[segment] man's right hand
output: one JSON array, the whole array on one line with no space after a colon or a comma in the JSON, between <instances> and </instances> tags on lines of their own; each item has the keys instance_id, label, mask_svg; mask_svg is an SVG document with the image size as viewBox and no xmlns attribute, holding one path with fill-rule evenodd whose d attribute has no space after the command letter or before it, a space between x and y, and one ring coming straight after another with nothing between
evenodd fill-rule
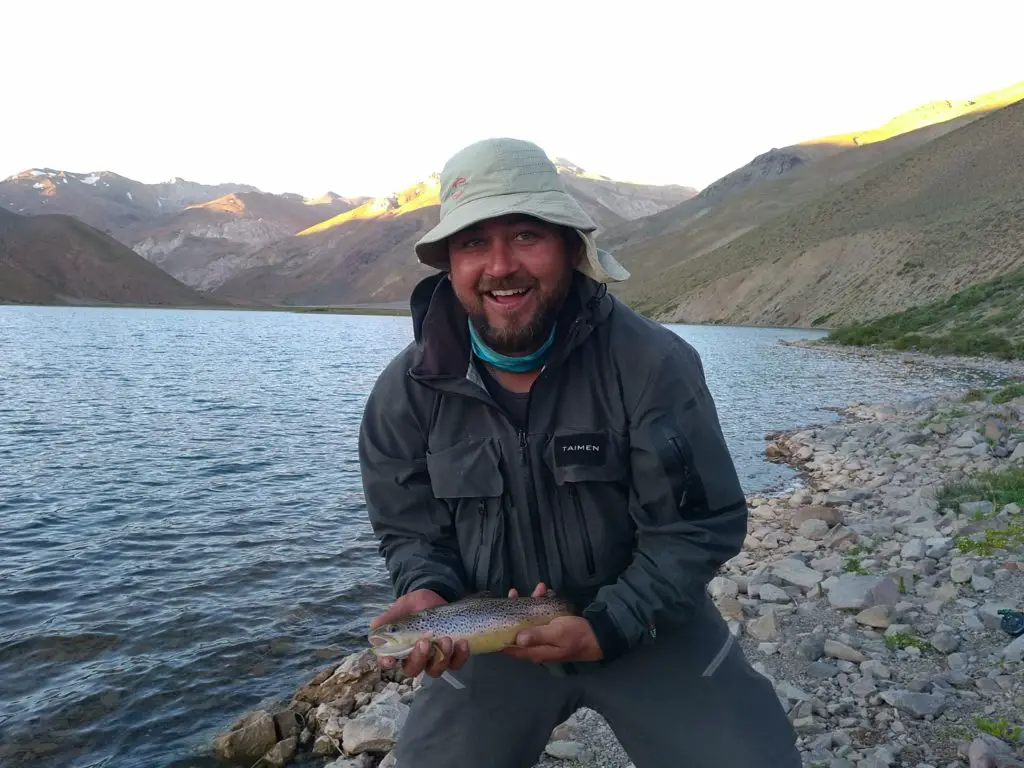
<instances>
[{"instance_id":1,"label":"man's right hand","mask_svg":"<svg viewBox=\"0 0 1024 768\"><path fill-rule=\"evenodd\" d=\"M460 669L469 657L468 642L461 640L455 644L449 636L435 639L444 654L444 661L438 661L429 641L420 640L414 649L402 662L403 673L414 677L424 670L432 677L438 677L447 669ZM371 630L381 625L411 614L446 603L445 599L430 589L419 589L408 593L399 598L386 610L372 621L370 625ZM381 659L382 666L390 668L395 662L395 658L386 656Z\"/></svg>"}]
</instances>

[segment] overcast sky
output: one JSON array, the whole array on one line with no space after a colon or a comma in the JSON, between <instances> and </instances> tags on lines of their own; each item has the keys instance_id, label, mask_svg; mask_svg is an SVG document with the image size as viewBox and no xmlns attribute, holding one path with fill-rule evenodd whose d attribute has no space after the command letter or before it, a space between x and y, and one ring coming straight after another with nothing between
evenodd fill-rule
<instances>
[{"instance_id":1,"label":"overcast sky","mask_svg":"<svg viewBox=\"0 0 1024 768\"><path fill-rule=\"evenodd\" d=\"M1024 80L1022 0L802 2L532 0L267 2L214 0L4 3L0 67L4 82L0 107L0 178L37 166L80 172L110 170L147 183L179 176L204 183L244 182L270 192L388 194L440 169L448 156L469 142L495 134L526 138L593 171L626 180L703 186L769 148L831 133L868 128L925 101L964 98Z\"/></svg>"}]
</instances>

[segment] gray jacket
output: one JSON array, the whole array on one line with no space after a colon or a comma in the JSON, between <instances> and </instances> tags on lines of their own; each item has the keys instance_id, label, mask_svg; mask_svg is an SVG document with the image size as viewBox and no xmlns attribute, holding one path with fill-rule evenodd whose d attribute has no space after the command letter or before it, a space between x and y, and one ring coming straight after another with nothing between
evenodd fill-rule
<instances>
[{"instance_id":1,"label":"gray jacket","mask_svg":"<svg viewBox=\"0 0 1024 768\"><path fill-rule=\"evenodd\" d=\"M747 506L696 351L672 331L637 314L592 280L576 273L550 359L530 392L527 429L520 433L490 397L471 361L465 316L445 272L422 280L410 297L415 340L383 370L367 402L360 431L359 452L368 513L398 596L419 588L430 588L449 600L484 590L502 596L513 586L526 595L540 582L573 601L592 626L608 661L654 636L657 625L685 620L706 596L706 585L721 564L739 551L746 534Z\"/></svg>"}]
</instances>

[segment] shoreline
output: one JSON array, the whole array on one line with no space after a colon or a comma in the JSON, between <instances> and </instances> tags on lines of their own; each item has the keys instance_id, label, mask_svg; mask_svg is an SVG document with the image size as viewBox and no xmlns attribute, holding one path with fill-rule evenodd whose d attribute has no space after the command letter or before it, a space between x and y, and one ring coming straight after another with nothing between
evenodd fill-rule
<instances>
[{"instance_id":1,"label":"shoreline","mask_svg":"<svg viewBox=\"0 0 1024 768\"><path fill-rule=\"evenodd\" d=\"M986 371L1002 382L982 397L961 392L908 402L837 405L838 422L765 434L765 458L796 469L793 486L774 493L749 493L750 521L744 549L723 567L708 589L753 666L772 681L797 733L805 765L832 768L969 768L1024 768L1024 704L1024 636L1015 639L999 628L998 608L1024 608L1024 504L987 505L981 497L939 503L944 482L967 479L981 471L1024 470L1024 392L1003 402L991 402L1009 378L1024 377L1024 363L816 345L817 349ZM302 763L345 768L394 768L389 753L419 684L396 671L381 671L368 648L322 669L275 709L258 710L235 721L214 739L214 752L223 760L258 768ZM630 768L629 760L599 713L582 708L555 729L537 768Z\"/></svg>"}]
</instances>

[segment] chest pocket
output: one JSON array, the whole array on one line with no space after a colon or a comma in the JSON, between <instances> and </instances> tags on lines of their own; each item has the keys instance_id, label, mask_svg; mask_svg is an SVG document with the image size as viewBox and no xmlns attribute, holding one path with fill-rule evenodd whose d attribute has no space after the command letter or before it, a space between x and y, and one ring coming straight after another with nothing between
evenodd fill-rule
<instances>
[{"instance_id":1,"label":"chest pocket","mask_svg":"<svg viewBox=\"0 0 1024 768\"><path fill-rule=\"evenodd\" d=\"M501 553L504 543L503 521L505 500L505 483L501 468L501 445L497 440L486 438L470 438L436 451L428 451L426 461L433 494L437 499L446 503L451 511L463 565L469 586L475 591L490 589L493 582L500 581Z\"/></svg>"},{"instance_id":2,"label":"chest pocket","mask_svg":"<svg viewBox=\"0 0 1024 768\"><path fill-rule=\"evenodd\" d=\"M612 580L631 560L635 536L635 527L629 513L630 481L629 441L626 435L614 430L585 431L558 431L549 439L544 452L544 458L554 484L553 498L558 500L555 513L564 568L570 578L581 586L599 584Z\"/></svg>"}]
</instances>

